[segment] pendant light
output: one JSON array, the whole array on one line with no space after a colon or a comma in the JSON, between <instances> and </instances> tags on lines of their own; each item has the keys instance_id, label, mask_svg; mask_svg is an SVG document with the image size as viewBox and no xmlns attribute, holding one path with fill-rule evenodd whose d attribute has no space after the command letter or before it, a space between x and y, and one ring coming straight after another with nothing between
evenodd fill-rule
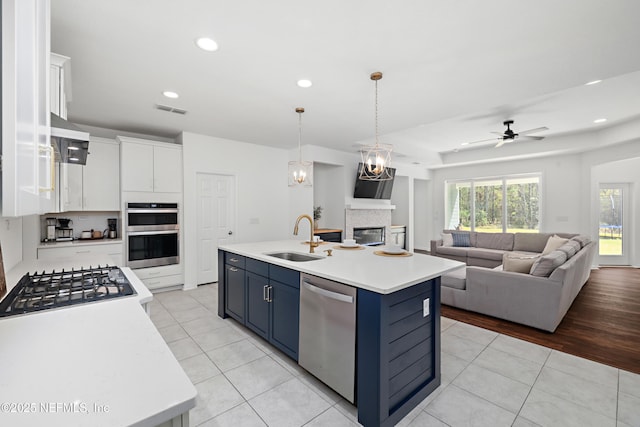
<instances>
[{"instance_id":1,"label":"pendant light","mask_svg":"<svg viewBox=\"0 0 640 427\"><path fill-rule=\"evenodd\" d=\"M381 72L375 72L370 75L371 80L375 81L375 145L363 146L361 150L362 160L363 166L360 171L359 176L359 180L378 181L390 180L394 178L390 173L389 168L391 164L391 159L392 145L379 144L378 125L378 82L383 76Z\"/></svg>"},{"instance_id":2,"label":"pendant light","mask_svg":"<svg viewBox=\"0 0 640 427\"><path fill-rule=\"evenodd\" d=\"M298 161L290 161L288 164L288 185L291 187L297 186L312 187L313 169L313 163L309 161L302 161L301 143L302 125L301 117L305 110L301 107L297 107L295 110L299 116L298 125L299 129L298 136Z\"/></svg>"}]
</instances>

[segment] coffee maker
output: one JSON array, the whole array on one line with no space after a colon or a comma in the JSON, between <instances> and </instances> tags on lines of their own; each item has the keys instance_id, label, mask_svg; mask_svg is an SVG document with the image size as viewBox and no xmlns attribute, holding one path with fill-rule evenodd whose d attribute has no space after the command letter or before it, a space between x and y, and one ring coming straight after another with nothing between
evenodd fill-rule
<instances>
[{"instance_id":1,"label":"coffee maker","mask_svg":"<svg viewBox=\"0 0 640 427\"><path fill-rule=\"evenodd\" d=\"M70 226L74 223L71 219L65 218L57 218L60 225L59 227L56 227L56 241L73 241L73 230Z\"/></svg>"},{"instance_id":2,"label":"coffee maker","mask_svg":"<svg viewBox=\"0 0 640 427\"><path fill-rule=\"evenodd\" d=\"M108 233L108 237L109 239L113 239L117 238L117 218L109 218L108 220L107 218L108 224L108 229L109 229Z\"/></svg>"}]
</instances>

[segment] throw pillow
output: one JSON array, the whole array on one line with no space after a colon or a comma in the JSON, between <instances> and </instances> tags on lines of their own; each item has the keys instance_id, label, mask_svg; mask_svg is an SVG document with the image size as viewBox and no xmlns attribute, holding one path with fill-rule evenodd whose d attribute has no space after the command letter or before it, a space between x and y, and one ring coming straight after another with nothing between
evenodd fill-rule
<instances>
[{"instance_id":1,"label":"throw pillow","mask_svg":"<svg viewBox=\"0 0 640 427\"><path fill-rule=\"evenodd\" d=\"M548 239L544 249L543 250L542 254L544 255L548 254L557 249L563 245L568 241L568 239L559 237L560 236L554 235Z\"/></svg>"},{"instance_id":2,"label":"throw pillow","mask_svg":"<svg viewBox=\"0 0 640 427\"><path fill-rule=\"evenodd\" d=\"M529 274L530 271L534 263L539 257L539 255L533 255L535 256L512 253L505 253L503 256L503 271L515 272Z\"/></svg>"},{"instance_id":3,"label":"throw pillow","mask_svg":"<svg viewBox=\"0 0 640 427\"><path fill-rule=\"evenodd\" d=\"M443 246L453 246L453 238L451 233L442 233L441 235L443 243Z\"/></svg>"},{"instance_id":4,"label":"throw pillow","mask_svg":"<svg viewBox=\"0 0 640 427\"><path fill-rule=\"evenodd\" d=\"M591 240L588 236L583 235L579 235L571 238L571 240L576 241L580 244L581 248L585 246L592 241Z\"/></svg>"},{"instance_id":5,"label":"throw pillow","mask_svg":"<svg viewBox=\"0 0 640 427\"><path fill-rule=\"evenodd\" d=\"M456 247L469 247L471 246L470 241L470 236L469 232L452 232L453 246Z\"/></svg>"},{"instance_id":6,"label":"throw pillow","mask_svg":"<svg viewBox=\"0 0 640 427\"><path fill-rule=\"evenodd\" d=\"M557 249L559 250L566 253L567 254L567 258L569 259L575 255L581 248L579 243L578 242L573 240L569 240L569 241Z\"/></svg>"},{"instance_id":7,"label":"throw pillow","mask_svg":"<svg viewBox=\"0 0 640 427\"><path fill-rule=\"evenodd\" d=\"M531 268L530 273L533 276L546 277L550 276L553 271L567 260L567 256L564 252L556 250L546 255L539 257L534 263Z\"/></svg>"}]
</instances>

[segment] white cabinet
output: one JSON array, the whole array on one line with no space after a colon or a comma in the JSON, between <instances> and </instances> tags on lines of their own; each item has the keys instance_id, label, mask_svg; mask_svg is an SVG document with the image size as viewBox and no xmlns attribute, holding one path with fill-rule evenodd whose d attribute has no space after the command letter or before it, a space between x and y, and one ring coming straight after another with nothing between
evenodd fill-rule
<instances>
[{"instance_id":1,"label":"white cabinet","mask_svg":"<svg viewBox=\"0 0 640 427\"><path fill-rule=\"evenodd\" d=\"M147 288L151 290L164 288L181 285L184 283L184 278L182 266L178 264L173 265L136 269L134 271L136 275L143 282Z\"/></svg>"},{"instance_id":2,"label":"white cabinet","mask_svg":"<svg viewBox=\"0 0 640 427\"><path fill-rule=\"evenodd\" d=\"M74 243L64 246L55 246L37 249L37 258L44 260L52 260L67 259L79 256L96 255L101 257L106 255L115 266L123 266L123 242L115 243L97 243L93 244L87 243Z\"/></svg>"},{"instance_id":3,"label":"white cabinet","mask_svg":"<svg viewBox=\"0 0 640 427\"><path fill-rule=\"evenodd\" d=\"M182 147L179 145L118 136L121 146L121 178L122 192L149 192L182 193Z\"/></svg>"},{"instance_id":4,"label":"white cabinet","mask_svg":"<svg viewBox=\"0 0 640 427\"><path fill-rule=\"evenodd\" d=\"M89 154L87 158L87 162L83 169L82 183L83 185L83 211L120 211L120 148L116 141L100 141L95 138L91 138L89 146Z\"/></svg>"},{"instance_id":5,"label":"white cabinet","mask_svg":"<svg viewBox=\"0 0 640 427\"><path fill-rule=\"evenodd\" d=\"M70 91L70 85L68 81L70 77L70 58L62 55L50 53L50 69L49 73L50 83L50 111L63 119L67 119L67 101L70 100L69 89Z\"/></svg>"},{"instance_id":6,"label":"white cabinet","mask_svg":"<svg viewBox=\"0 0 640 427\"><path fill-rule=\"evenodd\" d=\"M119 145L114 141L92 137L89 144L89 152L86 165L80 165L64 163L60 163L57 168L58 172L58 196L57 211L61 212L76 211L120 211L119 158Z\"/></svg>"},{"instance_id":7,"label":"white cabinet","mask_svg":"<svg viewBox=\"0 0 640 427\"><path fill-rule=\"evenodd\" d=\"M2 216L20 216L43 213L50 207L53 194L52 169L52 152L50 142L49 77L50 25L50 0L2 0L2 195Z\"/></svg>"}]
</instances>

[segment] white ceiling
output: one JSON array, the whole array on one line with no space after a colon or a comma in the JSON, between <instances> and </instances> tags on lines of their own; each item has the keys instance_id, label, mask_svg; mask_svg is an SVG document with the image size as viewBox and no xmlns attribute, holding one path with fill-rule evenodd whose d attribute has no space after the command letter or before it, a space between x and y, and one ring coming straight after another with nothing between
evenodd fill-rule
<instances>
[{"instance_id":1,"label":"white ceiling","mask_svg":"<svg viewBox=\"0 0 640 427\"><path fill-rule=\"evenodd\" d=\"M389 143L408 160L436 166L441 160L441 153L464 148L460 143L492 137L490 131L503 131L503 120L515 119L514 131L547 126L542 135L549 137L611 125L640 118L640 24L640 2L636 0L542 0L530 1L498 0L350 0L301 1L227 0L52 0L52 51L72 57L72 101L69 107L69 119L82 124L167 137L186 131L288 149L297 147L297 115L294 107L303 106L303 143L353 152L355 143L371 142L374 132L374 84L368 77L374 70L385 73L379 84L379 124L382 142ZM221 47L216 53L203 52L193 42L199 36L213 37ZM183 116L154 109L155 103L173 106L189 111ZM548 144L520 141L507 145L526 144L531 153L543 151ZM302 78L313 80L312 88L297 88L296 81ZM177 100L167 99L160 93L167 89L181 94ZM603 117L609 120L603 125L595 125L592 120ZM604 79L599 85L584 86L593 79ZM481 144L481 148L493 150L493 143Z\"/></svg>"}]
</instances>

